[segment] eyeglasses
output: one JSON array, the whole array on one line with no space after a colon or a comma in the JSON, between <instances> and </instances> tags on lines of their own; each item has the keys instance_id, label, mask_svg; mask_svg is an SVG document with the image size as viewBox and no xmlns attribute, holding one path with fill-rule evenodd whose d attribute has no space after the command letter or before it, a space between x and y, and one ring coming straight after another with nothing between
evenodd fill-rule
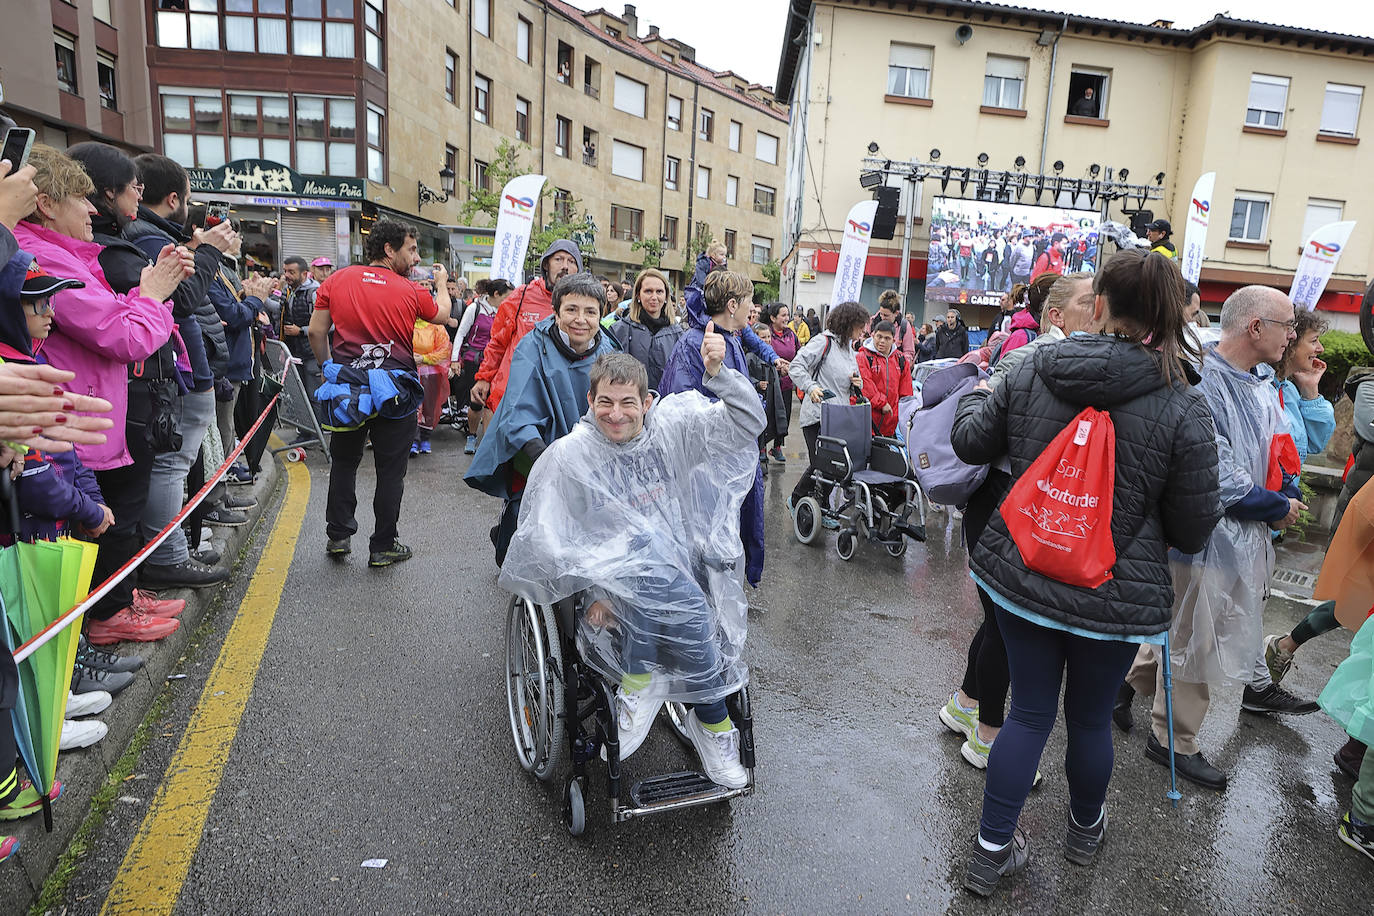
<instances>
[{"instance_id":1,"label":"eyeglasses","mask_svg":"<svg viewBox=\"0 0 1374 916\"><path fill-rule=\"evenodd\" d=\"M144 184L139 181L135 180L129 183L130 188L136 191L141 195L144 190Z\"/></svg>"},{"instance_id":2,"label":"eyeglasses","mask_svg":"<svg viewBox=\"0 0 1374 916\"><path fill-rule=\"evenodd\" d=\"M1291 331L1295 330L1297 325L1296 319L1292 319L1285 321L1260 317L1259 320L1270 323L1280 325Z\"/></svg>"},{"instance_id":3,"label":"eyeglasses","mask_svg":"<svg viewBox=\"0 0 1374 916\"><path fill-rule=\"evenodd\" d=\"M50 300L45 298L41 300L27 301L22 304L36 316L54 315L55 309Z\"/></svg>"}]
</instances>

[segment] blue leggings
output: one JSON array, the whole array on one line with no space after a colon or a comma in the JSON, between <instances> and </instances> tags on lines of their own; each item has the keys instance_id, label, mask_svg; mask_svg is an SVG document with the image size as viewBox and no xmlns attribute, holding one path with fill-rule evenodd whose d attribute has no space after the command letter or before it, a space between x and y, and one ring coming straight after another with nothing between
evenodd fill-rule
<instances>
[{"instance_id":1,"label":"blue leggings","mask_svg":"<svg viewBox=\"0 0 1374 916\"><path fill-rule=\"evenodd\" d=\"M1065 770L1069 785L1071 810L1076 821L1085 826L1095 823L1104 802L1113 766L1113 748L1109 725L1116 692L1136 654L1138 644L1119 641L1094 639L1035 624L998 606L996 614L1006 648L1011 678L1011 712L991 749L979 835L992 844L1010 843L1022 808L1032 786L1043 750L1057 717L1061 682L1067 667L1068 677L1063 701L1067 733Z\"/></svg>"}]
</instances>

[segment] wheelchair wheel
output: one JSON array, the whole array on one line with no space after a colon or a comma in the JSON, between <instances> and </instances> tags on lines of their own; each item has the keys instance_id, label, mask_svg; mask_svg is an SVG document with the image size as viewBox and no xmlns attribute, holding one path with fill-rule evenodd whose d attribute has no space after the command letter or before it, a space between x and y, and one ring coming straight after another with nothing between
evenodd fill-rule
<instances>
[{"instance_id":1,"label":"wheelchair wheel","mask_svg":"<svg viewBox=\"0 0 1374 916\"><path fill-rule=\"evenodd\" d=\"M691 742L686 730L688 710L685 704L673 701L669 701L664 704L663 710L676 736L687 746L691 748Z\"/></svg>"},{"instance_id":2,"label":"wheelchair wheel","mask_svg":"<svg viewBox=\"0 0 1374 916\"><path fill-rule=\"evenodd\" d=\"M856 536L851 530L840 530L836 541L837 553L842 560L847 561L853 557L856 545Z\"/></svg>"},{"instance_id":3,"label":"wheelchair wheel","mask_svg":"<svg viewBox=\"0 0 1374 916\"><path fill-rule=\"evenodd\" d=\"M813 497L807 496L798 501L794 509L794 533L798 541L803 544L809 544L814 541L821 526L822 511L819 502Z\"/></svg>"},{"instance_id":4,"label":"wheelchair wheel","mask_svg":"<svg viewBox=\"0 0 1374 916\"><path fill-rule=\"evenodd\" d=\"M897 558L903 556L907 548L907 541L904 535L898 535L902 538L896 544L886 544L885 548L890 556Z\"/></svg>"},{"instance_id":5,"label":"wheelchair wheel","mask_svg":"<svg viewBox=\"0 0 1374 916\"><path fill-rule=\"evenodd\" d=\"M585 803L581 780L575 777L568 780L565 790L565 800L564 813L570 834L576 837L584 834L586 827Z\"/></svg>"},{"instance_id":6,"label":"wheelchair wheel","mask_svg":"<svg viewBox=\"0 0 1374 916\"><path fill-rule=\"evenodd\" d=\"M537 607L517 596L512 598L509 608L506 632L506 683L509 717L517 757L522 767L542 781L549 781L561 761L565 736L564 699L561 646L552 609Z\"/></svg>"}]
</instances>

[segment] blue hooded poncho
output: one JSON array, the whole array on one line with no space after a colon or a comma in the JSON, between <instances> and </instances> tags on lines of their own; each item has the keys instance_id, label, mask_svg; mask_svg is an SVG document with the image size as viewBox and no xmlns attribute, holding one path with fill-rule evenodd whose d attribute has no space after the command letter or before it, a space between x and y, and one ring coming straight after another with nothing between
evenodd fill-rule
<instances>
[{"instance_id":1,"label":"blue hooded poncho","mask_svg":"<svg viewBox=\"0 0 1374 916\"><path fill-rule=\"evenodd\" d=\"M464 478L469 486L494 496L509 499L511 478L509 464L527 443L537 439L547 446L571 431L588 408L589 373L592 365L601 354L616 351L617 347L608 334L599 330L591 350L575 359L560 338L555 316L540 321L517 345L511 363L508 383L498 408Z\"/></svg>"}]
</instances>

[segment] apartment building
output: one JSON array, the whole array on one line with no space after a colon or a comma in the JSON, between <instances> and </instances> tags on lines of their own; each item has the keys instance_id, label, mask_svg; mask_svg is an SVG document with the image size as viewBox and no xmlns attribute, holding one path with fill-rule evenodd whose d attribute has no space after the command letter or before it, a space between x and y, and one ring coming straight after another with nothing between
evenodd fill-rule
<instances>
[{"instance_id":1,"label":"apartment building","mask_svg":"<svg viewBox=\"0 0 1374 916\"><path fill-rule=\"evenodd\" d=\"M3 95L3 110L21 126L37 130L38 141L60 148L91 139L116 144L133 152L152 150L155 140L146 65L143 3L138 0L94 0L77 4L56 0L37 0L24 4L23 16L6 16L6 28L0 31L0 89Z\"/></svg>"},{"instance_id":2,"label":"apartment building","mask_svg":"<svg viewBox=\"0 0 1374 916\"><path fill-rule=\"evenodd\" d=\"M1374 253L1374 153L1360 145L1363 91L1374 74L1372 40L1217 17L1190 31L1162 21L1141 25L964 0L930 0L888 8L854 0L792 0L777 81L778 98L789 99L792 114L783 226L783 296L801 307L828 303L843 219L852 204L871 195L857 183L870 149L897 160L1005 169L1077 179L1109 174L1163 187L1161 200L1112 200L1106 216L1124 223L1142 206L1171 221L1181 248L1193 183L1205 171L1217 172L1201 284L1204 302L1213 313L1231 290L1253 282L1287 288L1310 230L1340 218L1359 221L1319 306L1337 326L1352 329ZM908 308L922 314L931 199L937 195L974 196L975 188L924 182L914 199ZM874 242L863 301L899 283L902 219L891 242Z\"/></svg>"}]
</instances>

